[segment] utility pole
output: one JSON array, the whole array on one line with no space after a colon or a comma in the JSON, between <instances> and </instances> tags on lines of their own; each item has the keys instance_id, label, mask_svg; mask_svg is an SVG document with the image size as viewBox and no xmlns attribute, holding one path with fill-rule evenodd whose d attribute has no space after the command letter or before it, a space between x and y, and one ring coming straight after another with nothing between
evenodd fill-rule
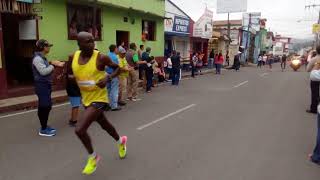
<instances>
[{"instance_id":1,"label":"utility pole","mask_svg":"<svg viewBox=\"0 0 320 180\"><path fill-rule=\"evenodd\" d=\"M250 13L249 13L249 20L247 34L246 48L245 48L246 50L245 59L246 57L245 61L247 62L248 57L249 53L248 47L249 45L248 44L250 31L251 23L251 18L252 14Z\"/></svg>"},{"instance_id":2,"label":"utility pole","mask_svg":"<svg viewBox=\"0 0 320 180\"><path fill-rule=\"evenodd\" d=\"M228 42L227 47L227 52L226 56L229 56L229 52L231 40L231 39L230 35L231 37L230 33L231 34L230 30L231 32L230 28L231 30L230 23L230 14L228 11L228 30L227 31L229 44Z\"/></svg>"},{"instance_id":3,"label":"utility pole","mask_svg":"<svg viewBox=\"0 0 320 180\"><path fill-rule=\"evenodd\" d=\"M97 26L96 28L97 24L97 0L94 0L93 5L93 28L92 26L93 30L93 35L95 35L97 30ZM94 38L96 38L95 36Z\"/></svg>"},{"instance_id":4,"label":"utility pole","mask_svg":"<svg viewBox=\"0 0 320 180\"><path fill-rule=\"evenodd\" d=\"M309 8L307 9L316 8L320 7L320 4L309 4L311 5L307 5L306 4L305 9ZM315 42L316 45L315 46L319 45L319 33L318 31L315 35L316 43ZM319 14L317 23L320 24L320 11L319 9Z\"/></svg>"}]
</instances>

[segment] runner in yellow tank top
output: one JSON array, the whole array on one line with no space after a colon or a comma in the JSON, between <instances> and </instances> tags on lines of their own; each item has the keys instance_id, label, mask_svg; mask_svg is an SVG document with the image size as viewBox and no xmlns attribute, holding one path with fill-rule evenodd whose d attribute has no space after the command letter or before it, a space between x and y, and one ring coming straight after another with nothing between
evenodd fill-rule
<instances>
[{"instance_id":1,"label":"runner in yellow tank top","mask_svg":"<svg viewBox=\"0 0 320 180\"><path fill-rule=\"evenodd\" d=\"M104 110L108 105L108 99L106 87L106 82L119 74L119 69L118 65L112 62L109 57L105 56L94 50L94 39L91 33L81 32L78 36L78 43L80 50L75 52L72 56L69 57L68 68L71 68L68 78L76 80L81 92L82 99L85 110L76 127L75 132L89 153L87 164L81 173L89 175L91 174L96 170L97 164L100 158L94 151L90 138L87 131L91 123L95 121L115 139L118 145L120 158L124 158L126 155L126 148L127 136L119 136L116 130L113 126L107 119L104 114ZM106 65L115 69L114 73L109 76L105 73L105 69Z\"/></svg>"}]
</instances>

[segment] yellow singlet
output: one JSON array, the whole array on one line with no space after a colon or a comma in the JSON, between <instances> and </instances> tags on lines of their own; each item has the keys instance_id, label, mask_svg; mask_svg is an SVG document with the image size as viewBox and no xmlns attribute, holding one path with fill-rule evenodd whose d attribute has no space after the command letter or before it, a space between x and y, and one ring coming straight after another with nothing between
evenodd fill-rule
<instances>
[{"instance_id":1,"label":"yellow singlet","mask_svg":"<svg viewBox=\"0 0 320 180\"><path fill-rule=\"evenodd\" d=\"M94 51L94 52L90 59L86 64L82 65L79 64L79 59L81 51L76 51L73 58L72 67L73 73L76 79L78 85L80 89L82 100L83 105L86 107L90 106L92 103L97 102L109 103L108 97L108 93L106 88L101 88L96 85L97 82L102 79L106 77L106 73L105 71L101 71L97 69L97 60L99 53L99 51Z\"/></svg>"}]
</instances>

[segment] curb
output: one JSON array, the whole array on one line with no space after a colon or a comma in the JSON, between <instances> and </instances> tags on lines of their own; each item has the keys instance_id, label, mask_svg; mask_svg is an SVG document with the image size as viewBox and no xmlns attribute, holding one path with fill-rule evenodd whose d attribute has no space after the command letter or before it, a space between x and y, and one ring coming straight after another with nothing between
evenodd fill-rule
<instances>
[{"instance_id":1,"label":"curb","mask_svg":"<svg viewBox=\"0 0 320 180\"><path fill-rule=\"evenodd\" d=\"M0 107L0 113L8 113L16 111L22 111L27 110L36 109L38 104L38 101L31 101L29 102L18 104L2 107ZM58 96L60 97L56 97L52 98L52 103L55 104L66 102L68 99L68 97L66 96Z\"/></svg>"},{"instance_id":2,"label":"curb","mask_svg":"<svg viewBox=\"0 0 320 180\"><path fill-rule=\"evenodd\" d=\"M37 107L38 101L31 101L29 102L18 104L1 107L0 108L0 113L8 113L16 111L23 111L27 110L36 109ZM65 103L67 100L68 102L68 96L59 96L57 97L53 97L52 100L53 106L54 104ZM202 75L207 74L214 72L213 70L204 70L202 73ZM190 74L182 74L182 78L186 78L191 77L191 71ZM139 88L143 89L142 86L142 82L139 83Z\"/></svg>"}]
</instances>

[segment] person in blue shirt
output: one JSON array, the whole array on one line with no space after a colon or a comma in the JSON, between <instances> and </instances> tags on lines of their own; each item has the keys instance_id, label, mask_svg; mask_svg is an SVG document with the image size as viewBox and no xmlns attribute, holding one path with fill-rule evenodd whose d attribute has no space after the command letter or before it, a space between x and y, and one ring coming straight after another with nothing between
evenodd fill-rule
<instances>
[{"instance_id":1,"label":"person in blue shirt","mask_svg":"<svg viewBox=\"0 0 320 180\"><path fill-rule=\"evenodd\" d=\"M119 80L117 76L107 83L108 94L109 96L110 106L112 111L118 111L122 109L118 106L119 86ZM119 64L119 60L117 54L117 49L116 45L113 44L109 46L110 53L109 51L108 55L112 61L116 64ZM106 71L110 76L112 74L114 70L112 68L108 67L107 66Z\"/></svg>"}]
</instances>

